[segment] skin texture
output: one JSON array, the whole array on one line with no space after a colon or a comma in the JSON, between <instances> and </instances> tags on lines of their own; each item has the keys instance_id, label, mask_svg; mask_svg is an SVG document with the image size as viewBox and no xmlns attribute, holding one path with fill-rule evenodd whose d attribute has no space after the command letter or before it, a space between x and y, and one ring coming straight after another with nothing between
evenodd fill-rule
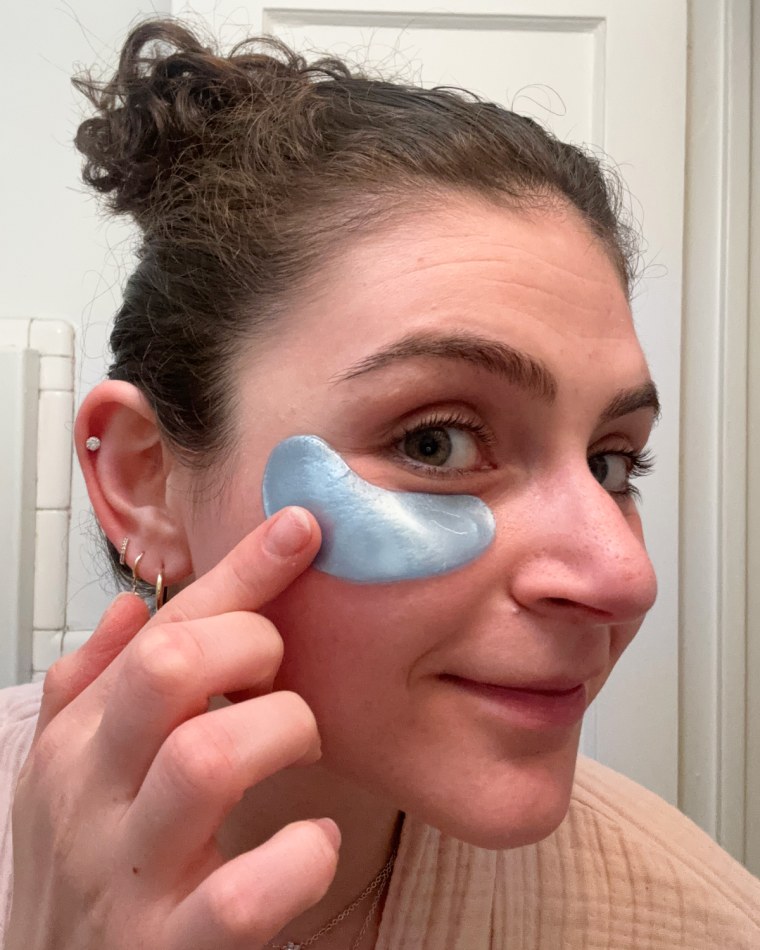
<instances>
[{"instance_id":1,"label":"skin texture","mask_svg":"<svg viewBox=\"0 0 760 950\"><path fill-rule=\"evenodd\" d=\"M69 661L48 720L48 754L103 718L111 730L89 775L120 767L112 749L136 760L131 783L169 743L173 765L139 809L133 845L166 876L173 852L199 814L214 833L213 855L248 896L252 882L234 861L265 861L255 849L290 821L327 815L337 820L343 839L334 883L320 901L329 860L271 864L266 881L271 893L285 895L310 873L311 902L264 924L238 920L214 933L209 947L259 946L250 936L280 930L281 939L304 939L349 902L386 861L399 809L487 849L515 847L545 838L563 820L571 793L581 725L535 728L454 685L445 675L516 686L559 676L585 681L588 703L596 696L654 602L656 586L635 501L625 495L625 453L643 450L654 420L651 407L602 422L603 412L617 393L646 385L650 378L619 279L606 254L574 213L560 209L531 218L454 196L449 204L347 248L293 304L276 334L254 350L241 350L231 376L237 427L234 456L204 486L162 444L146 400L126 383L105 382L86 398L74 434L93 506L112 542L129 535L131 560L142 550L141 576L187 587L152 622L164 638L141 644L145 627L127 645L114 633L116 659L100 678L89 654ZM316 522L305 554L269 598L240 599L264 562L246 538L264 521L259 486L272 447L291 435L308 433L326 440L363 479L390 490L478 495L494 513L497 537L481 558L451 574L390 584L356 585L308 568L319 544ZM556 393L550 401L468 361L418 356L339 382L349 368L409 332L478 334L527 352L555 375ZM463 469L446 477L414 466L403 430L450 411L485 428L487 441L465 429L448 430L455 451L437 467ZM155 663L166 663L191 697L178 707L171 689L147 747L140 684ZM215 715L237 711L227 722L246 762L233 758L193 795L178 778L229 736ZM322 739L320 760L261 771L261 749L249 737L312 749L310 727ZM200 604L192 630L206 651L176 670L171 645L188 643L188 629L170 609L188 595ZM271 690L302 699L315 721L282 722L262 710ZM21 807L44 809L47 773L38 760L29 770ZM163 808L174 815L158 864L142 831ZM102 867L77 853L55 857L62 864L76 860L80 879L103 880ZM327 950L349 946L359 918L319 943ZM282 638L280 656L261 648L261 629ZM227 805L210 815L204 803L222 788ZM54 946L23 934L11 950ZM199 730L179 746L171 739L179 724ZM98 454L81 448L91 433L103 440ZM225 666L209 686L202 674L208 664ZM178 917L193 935L203 915ZM224 693L208 714L199 697ZM603 457L612 475L599 480L597 461ZM98 783L92 777L86 804L91 809ZM194 595L206 574L218 579ZM141 919L150 895L140 891ZM243 551L225 572L231 550ZM65 772L67 756L53 757Z\"/></svg>"}]
</instances>

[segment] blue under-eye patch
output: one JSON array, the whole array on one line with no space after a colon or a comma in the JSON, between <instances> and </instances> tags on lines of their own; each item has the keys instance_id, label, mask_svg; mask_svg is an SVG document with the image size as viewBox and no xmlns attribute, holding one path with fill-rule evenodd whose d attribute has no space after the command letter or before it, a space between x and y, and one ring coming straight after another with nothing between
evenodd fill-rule
<instances>
[{"instance_id":1,"label":"blue under-eye patch","mask_svg":"<svg viewBox=\"0 0 760 950\"><path fill-rule=\"evenodd\" d=\"M300 435L285 439L274 448L267 463L262 484L263 507L267 517L289 505L303 506L314 515L322 531L322 546L312 565L319 570L343 579L360 583L386 583L444 574L466 565L484 552L492 542L495 532L495 520L489 507L476 496L393 491L369 483L356 474L326 442L314 435Z\"/></svg>"}]
</instances>

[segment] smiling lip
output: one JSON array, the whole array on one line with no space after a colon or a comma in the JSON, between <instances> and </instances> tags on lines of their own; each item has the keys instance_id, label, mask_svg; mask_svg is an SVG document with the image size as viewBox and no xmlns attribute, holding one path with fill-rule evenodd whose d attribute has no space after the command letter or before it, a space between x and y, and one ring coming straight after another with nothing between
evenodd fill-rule
<instances>
[{"instance_id":1,"label":"smiling lip","mask_svg":"<svg viewBox=\"0 0 760 950\"><path fill-rule=\"evenodd\" d=\"M507 687L446 674L440 678L465 694L479 700L490 708L507 717L513 724L527 728L537 729L554 726L570 726L580 721L585 713L587 702L585 682L569 687L565 685L563 689L527 688Z\"/></svg>"}]
</instances>

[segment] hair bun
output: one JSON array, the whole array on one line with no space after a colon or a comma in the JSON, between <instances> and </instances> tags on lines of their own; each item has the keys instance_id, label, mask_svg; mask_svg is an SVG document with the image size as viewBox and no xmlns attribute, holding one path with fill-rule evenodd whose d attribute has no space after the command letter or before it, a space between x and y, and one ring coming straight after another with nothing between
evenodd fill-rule
<instances>
[{"instance_id":1,"label":"hair bun","mask_svg":"<svg viewBox=\"0 0 760 950\"><path fill-rule=\"evenodd\" d=\"M109 195L112 211L131 214L145 230L160 207L176 202L178 190L193 177L192 164L213 140L220 147L218 131L213 128L212 118L244 102L266 104L285 80L292 86L294 80L309 72L304 61L273 38L258 40L267 52L251 52L223 57L203 46L193 32L174 20L150 20L135 28L126 39L114 77L105 83L94 80L89 73L74 79L74 84L96 108L97 113L80 124L75 139L76 148L85 156L82 179L98 192Z\"/></svg>"}]
</instances>

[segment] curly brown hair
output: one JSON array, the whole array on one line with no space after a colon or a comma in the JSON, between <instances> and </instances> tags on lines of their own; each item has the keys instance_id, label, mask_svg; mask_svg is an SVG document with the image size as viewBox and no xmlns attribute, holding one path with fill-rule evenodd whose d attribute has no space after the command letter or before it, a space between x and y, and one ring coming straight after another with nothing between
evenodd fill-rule
<instances>
[{"instance_id":1,"label":"curly brown hair","mask_svg":"<svg viewBox=\"0 0 760 950\"><path fill-rule=\"evenodd\" d=\"M80 124L74 143L85 157L83 181L107 197L111 211L131 215L142 231L137 266L128 281L110 338L113 360L108 376L135 384L149 399L164 437L183 461L201 471L231 455L235 422L229 383L231 367L244 342L249 349L285 311L285 304L351 240L398 221L399 216L435 206L442 196L467 192L524 212L537 205L574 206L606 249L629 294L637 253L633 231L623 217L622 182L588 151L559 141L537 122L459 89L419 87L370 78L332 57L310 62L273 37L250 38L223 55L176 19L151 19L135 27L126 39L115 75L104 84L87 75L72 80L97 111ZM109 541L109 551L118 572L118 553Z\"/></svg>"}]
</instances>

